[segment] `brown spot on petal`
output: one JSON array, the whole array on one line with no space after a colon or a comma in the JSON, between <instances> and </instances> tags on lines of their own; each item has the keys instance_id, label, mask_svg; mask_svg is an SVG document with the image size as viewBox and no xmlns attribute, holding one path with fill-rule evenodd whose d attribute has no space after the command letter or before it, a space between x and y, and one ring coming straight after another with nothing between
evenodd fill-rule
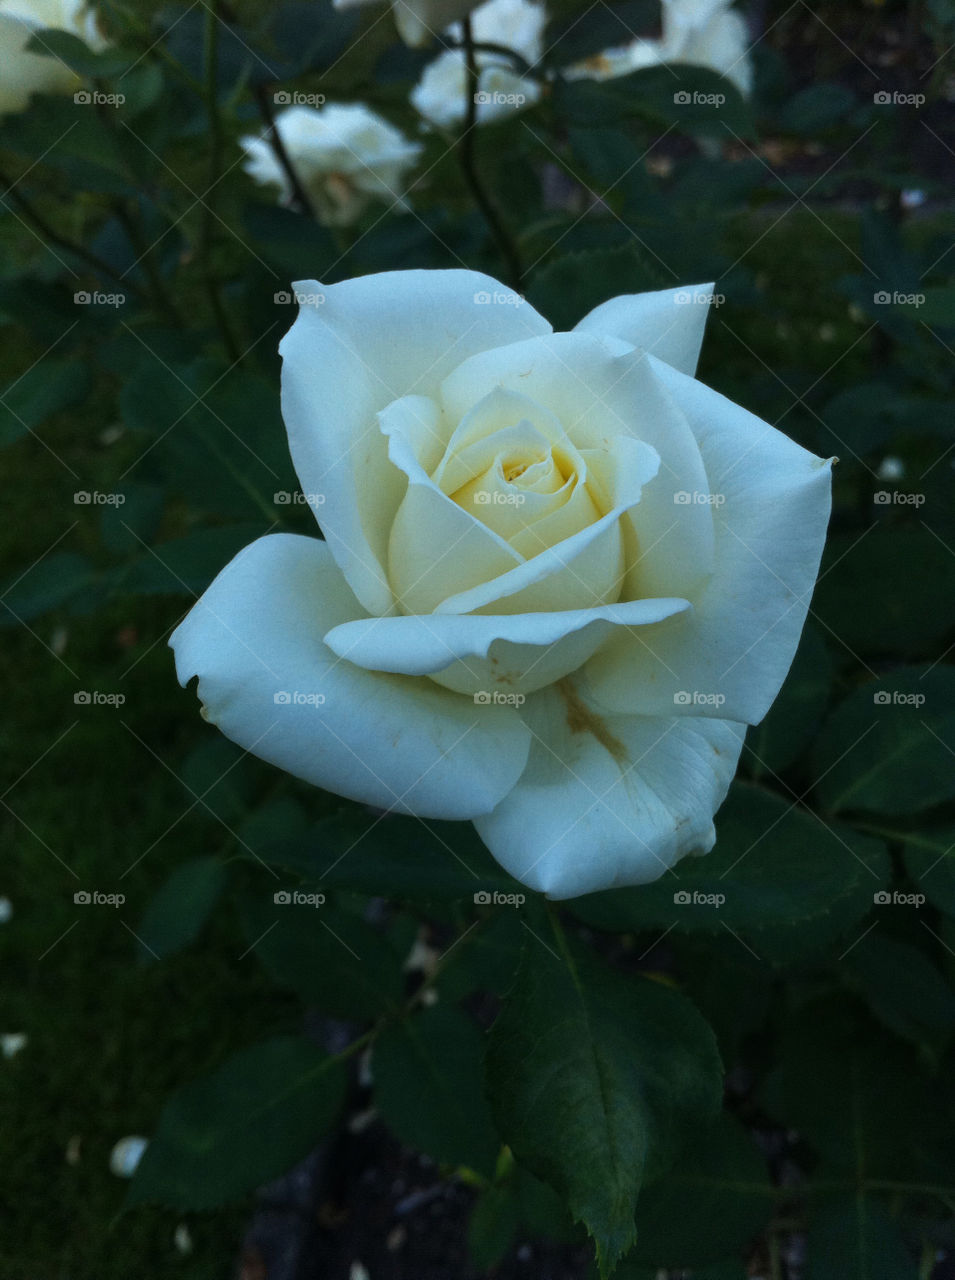
<instances>
[{"instance_id":1,"label":"brown spot on petal","mask_svg":"<svg viewBox=\"0 0 955 1280\"><path fill-rule=\"evenodd\" d=\"M566 705L566 716L568 727L572 733L590 733L604 747L617 763L621 765L628 760L627 751L623 743L611 733L604 719L585 705L569 678L565 677L555 684Z\"/></svg>"}]
</instances>

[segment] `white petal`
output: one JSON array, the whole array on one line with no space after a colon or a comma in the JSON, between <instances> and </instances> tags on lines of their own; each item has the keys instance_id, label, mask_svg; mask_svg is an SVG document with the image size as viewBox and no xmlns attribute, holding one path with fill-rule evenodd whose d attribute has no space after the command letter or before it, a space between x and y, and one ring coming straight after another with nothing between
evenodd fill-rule
<instances>
[{"instance_id":1,"label":"white petal","mask_svg":"<svg viewBox=\"0 0 955 1280\"><path fill-rule=\"evenodd\" d=\"M575 331L617 337L658 357L685 373L693 374L696 370L713 289L713 283L616 297L598 306L577 324Z\"/></svg>"},{"instance_id":2,"label":"white petal","mask_svg":"<svg viewBox=\"0 0 955 1280\"><path fill-rule=\"evenodd\" d=\"M465 818L488 811L514 785L526 762L529 734L516 713L508 707L481 707L426 680L368 671L338 658L321 640L327 630L364 615L323 542L294 535L270 535L248 546L222 571L170 639L181 684L199 674L198 692L207 718L243 748L305 780L335 793L397 812L444 818Z\"/></svg>"},{"instance_id":3,"label":"white petal","mask_svg":"<svg viewBox=\"0 0 955 1280\"><path fill-rule=\"evenodd\" d=\"M601 719L585 706L570 678L531 696L521 711L535 736L527 768L518 784L490 814L475 820L475 827L497 860L523 883L554 898L568 898L600 890L655 881L686 854L708 852L716 839L712 818L724 798L734 774L743 739L743 726L722 720L609 715Z\"/></svg>"},{"instance_id":4,"label":"white petal","mask_svg":"<svg viewBox=\"0 0 955 1280\"><path fill-rule=\"evenodd\" d=\"M391 524L407 483L390 461L376 414L402 395L432 393L459 363L477 352L550 332L550 325L527 304L497 305L484 299L506 296L502 286L488 276L464 270L390 272L362 277L323 288L313 280L296 284L296 292L324 299L302 307L295 323L283 340L282 406L293 461L305 494L323 494L322 527L334 557L356 595L370 613L386 613L394 604L384 567Z\"/></svg>"},{"instance_id":5,"label":"white petal","mask_svg":"<svg viewBox=\"0 0 955 1280\"><path fill-rule=\"evenodd\" d=\"M690 597L695 610L641 632L639 645L613 636L581 674L589 696L606 709L650 715L709 715L757 724L768 711L790 667L806 615L822 552L830 509L830 463L810 454L774 428L702 384L651 358L656 373L684 414L698 442L708 478L709 491L719 505L712 505L716 542L714 572L702 590Z\"/></svg>"},{"instance_id":6,"label":"white petal","mask_svg":"<svg viewBox=\"0 0 955 1280\"><path fill-rule=\"evenodd\" d=\"M378 618L349 622L332 629L323 639L331 650L355 664L372 669L418 675L441 673L442 683L449 677L456 682L448 686L469 691L531 692L578 668L615 628L646 626L689 608L687 601L658 598L573 611L508 615L442 615Z\"/></svg>"}]
</instances>

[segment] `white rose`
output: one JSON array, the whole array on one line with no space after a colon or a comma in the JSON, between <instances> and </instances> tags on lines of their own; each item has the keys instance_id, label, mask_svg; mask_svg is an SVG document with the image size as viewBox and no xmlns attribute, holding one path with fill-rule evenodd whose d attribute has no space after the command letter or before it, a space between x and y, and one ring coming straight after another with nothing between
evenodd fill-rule
<instances>
[{"instance_id":1,"label":"white rose","mask_svg":"<svg viewBox=\"0 0 955 1280\"><path fill-rule=\"evenodd\" d=\"M95 16L83 0L0 0L0 115L25 109L32 93L71 92L81 84L79 77L58 58L26 51L26 46L32 36L48 28L64 30L81 38L93 49L101 49L106 44L97 28Z\"/></svg>"},{"instance_id":2,"label":"white rose","mask_svg":"<svg viewBox=\"0 0 955 1280\"><path fill-rule=\"evenodd\" d=\"M556 898L653 880L683 856L713 847L713 816L734 774L745 727L765 716L791 664L818 567L830 505L830 465L693 378L710 294L706 287L619 297L596 308L571 333L555 333L540 315L493 279L467 271L409 271L374 275L328 286L302 281L296 290L325 296L323 304L304 307L283 342L283 409L293 460L304 492L316 496L325 541L288 534L261 537L226 566L171 638L181 683L197 674L204 715L240 746L316 785L381 808L433 818L471 819L495 857L521 881Z\"/></svg>"},{"instance_id":3,"label":"white rose","mask_svg":"<svg viewBox=\"0 0 955 1280\"><path fill-rule=\"evenodd\" d=\"M474 0L392 0L392 9L399 34L406 43L414 47L425 47L450 23L464 18L474 7ZM376 2L376 0L333 0L334 6L340 9L353 8Z\"/></svg>"},{"instance_id":4,"label":"white rose","mask_svg":"<svg viewBox=\"0 0 955 1280\"><path fill-rule=\"evenodd\" d=\"M752 89L752 71L750 48L745 22L741 15L730 7L729 0L662 0L662 39L642 39L584 60L567 69L566 78L603 80L630 73L651 65L684 63L709 68L728 78L746 96Z\"/></svg>"},{"instance_id":5,"label":"white rose","mask_svg":"<svg viewBox=\"0 0 955 1280\"><path fill-rule=\"evenodd\" d=\"M349 225L359 217L372 199L388 201L399 210L407 209L405 176L421 155L422 144L411 142L397 129L361 103L355 104L327 104L319 108L293 105L277 115L274 124L293 167L320 219L330 225ZM260 184L278 186L283 200L288 201L292 194L290 184L270 142L264 137L247 136L240 140L248 158L243 168Z\"/></svg>"},{"instance_id":6,"label":"white rose","mask_svg":"<svg viewBox=\"0 0 955 1280\"><path fill-rule=\"evenodd\" d=\"M495 44L514 50L531 67L541 58L543 33L547 18L544 6L523 0L489 0L472 13L472 32L476 44ZM410 96L414 106L426 119L442 128L451 128L465 122L470 86L464 50L452 49L446 51L427 66ZM475 54L479 71L475 121L483 124L504 118L540 99L540 87L535 81L516 72L504 55L485 51ZM452 24L446 33L459 42L464 38L460 25Z\"/></svg>"}]
</instances>

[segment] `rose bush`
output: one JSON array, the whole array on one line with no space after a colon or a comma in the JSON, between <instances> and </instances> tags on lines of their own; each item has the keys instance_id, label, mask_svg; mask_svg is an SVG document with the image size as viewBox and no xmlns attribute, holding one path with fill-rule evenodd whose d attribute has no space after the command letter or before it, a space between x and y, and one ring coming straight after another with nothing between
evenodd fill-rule
<instances>
[{"instance_id":1,"label":"rose bush","mask_svg":"<svg viewBox=\"0 0 955 1280\"><path fill-rule=\"evenodd\" d=\"M405 194L407 172L419 159L422 145L409 141L399 130L362 103L328 103L319 108L302 105L289 106L275 117L275 128L291 163L319 219L328 225L343 226L355 223L372 200L387 201L395 212L407 209ZM290 201L293 193L288 176L278 159L271 142L261 136L247 136L240 139L247 156L244 168L258 184L276 186L283 201Z\"/></svg>"},{"instance_id":2,"label":"rose bush","mask_svg":"<svg viewBox=\"0 0 955 1280\"><path fill-rule=\"evenodd\" d=\"M464 18L474 8L475 0L392 0L392 10L398 33L407 44L413 47L422 47L428 44L450 23ZM353 8L378 2L375 0L334 0L335 7L341 9Z\"/></svg>"},{"instance_id":3,"label":"rose bush","mask_svg":"<svg viewBox=\"0 0 955 1280\"><path fill-rule=\"evenodd\" d=\"M818 568L830 505L830 466L693 377L711 295L706 287L618 297L597 307L569 333L558 333L528 304L485 275L458 270L391 272L326 286L304 281L296 289L321 301L303 308L283 343L282 401L292 458L326 541L282 533L248 545L218 576L171 638L181 683L196 675L205 716L242 747L312 783L382 808L427 818L470 819L496 858L521 881L556 898L653 880L685 854L706 852L714 843L713 817L735 772L745 727L765 716L791 664Z\"/></svg>"},{"instance_id":4,"label":"rose bush","mask_svg":"<svg viewBox=\"0 0 955 1280\"><path fill-rule=\"evenodd\" d=\"M25 109L32 93L69 92L81 85L79 77L58 58L28 51L26 47L30 39L48 29L64 30L83 39L91 49L102 49L106 43L99 31L94 11L82 0L0 0L0 115Z\"/></svg>"}]
</instances>

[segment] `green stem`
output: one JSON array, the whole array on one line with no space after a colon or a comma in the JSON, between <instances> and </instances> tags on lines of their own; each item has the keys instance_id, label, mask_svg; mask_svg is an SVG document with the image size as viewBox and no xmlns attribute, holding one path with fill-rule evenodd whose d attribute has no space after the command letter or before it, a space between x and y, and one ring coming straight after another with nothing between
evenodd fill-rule
<instances>
[{"instance_id":1,"label":"green stem","mask_svg":"<svg viewBox=\"0 0 955 1280\"><path fill-rule=\"evenodd\" d=\"M276 125L267 87L261 81L254 84L254 95L261 115L268 132L268 139L276 158L288 181L294 202L300 207L301 211L315 219L315 210L284 145Z\"/></svg>"},{"instance_id":2,"label":"green stem","mask_svg":"<svg viewBox=\"0 0 955 1280\"><path fill-rule=\"evenodd\" d=\"M517 247L494 206L481 181L476 164L475 151L477 120L477 95L479 88L479 75L471 19L469 14L463 20L464 46L467 70L467 85L465 129L459 140L459 154L463 175L475 201L483 216L504 260L509 281L518 293L522 289L523 269Z\"/></svg>"}]
</instances>

